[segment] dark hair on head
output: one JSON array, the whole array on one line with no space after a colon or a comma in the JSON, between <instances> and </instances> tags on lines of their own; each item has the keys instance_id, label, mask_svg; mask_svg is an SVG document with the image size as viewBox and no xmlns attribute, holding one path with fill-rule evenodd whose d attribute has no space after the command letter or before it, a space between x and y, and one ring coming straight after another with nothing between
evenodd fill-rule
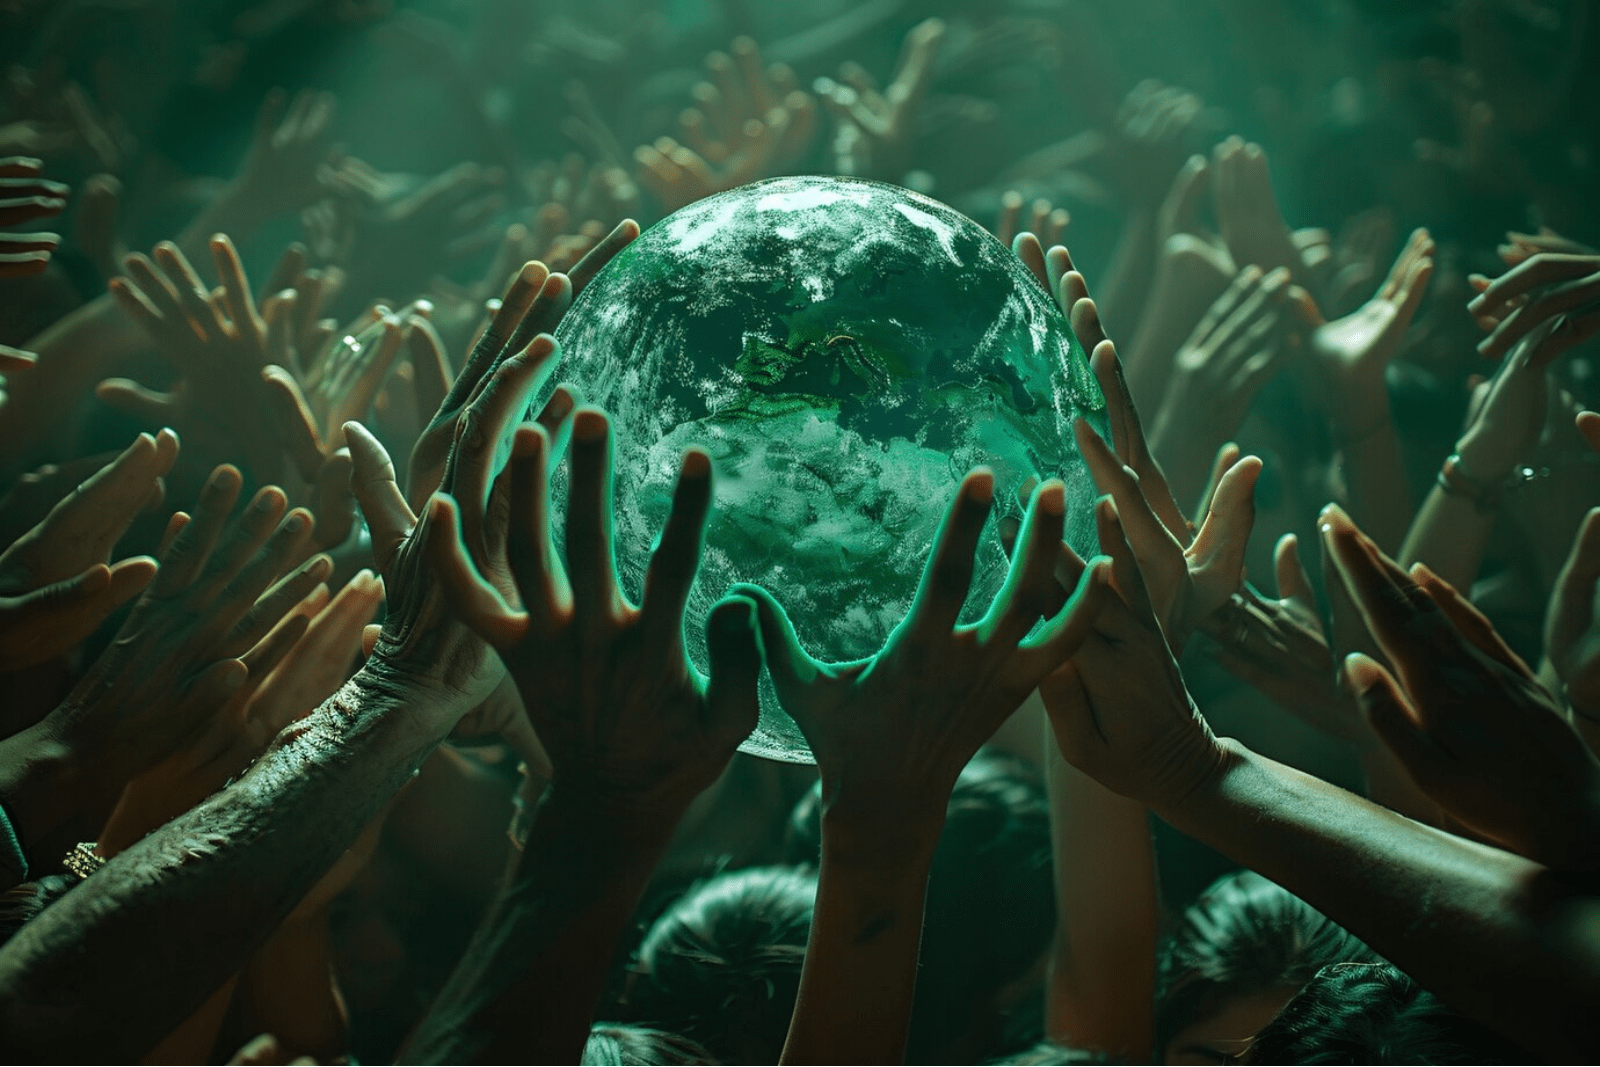
<instances>
[{"instance_id":1,"label":"dark hair on head","mask_svg":"<svg viewBox=\"0 0 1600 1067\"><path fill-rule=\"evenodd\" d=\"M610 1067L667 1067L671 1065L699 1065L717 1063L705 1049L687 1038L668 1032L630 1024L603 1022L592 1027L580 1060L580 1064Z\"/></svg>"},{"instance_id":2,"label":"dark hair on head","mask_svg":"<svg viewBox=\"0 0 1600 1067\"><path fill-rule=\"evenodd\" d=\"M1186 912L1162 954L1154 1036L1158 1057L1183 1029L1220 1011L1228 1001L1274 988L1302 986L1327 965L1342 963L1382 963L1380 957L1352 934L1280 886L1251 871L1237 871L1215 881Z\"/></svg>"},{"instance_id":3,"label":"dark hair on head","mask_svg":"<svg viewBox=\"0 0 1600 1067\"><path fill-rule=\"evenodd\" d=\"M1004 987L1027 974L1046 951L1056 923L1048 806L1042 778L1035 766L1008 754L983 748L962 771L952 791L930 875L908 1057L910 1062L942 1062L954 1058L984 1058L1007 1051L1003 1020L992 1012L993 997ZM813 788L797 805L790 819L789 838L792 859L815 863L820 849L821 788ZM983 1048L970 1048L976 1026L989 1033Z\"/></svg>"},{"instance_id":4,"label":"dark hair on head","mask_svg":"<svg viewBox=\"0 0 1600 1067\"><path fill-rule=\"evenodd\" d=\"M66 873L46 876L35 881L22 883L0 894L0 944L4 944L17 934L26 923L31 921L83 880L79 875Z\"/></svg>"},{"instance_id":5,"label":"dark hair on head","mask_svg":"<svg viewBox=\"0 0 1600 1067\"><path fill-rule=\"evenodd\" d=\"M1532 1063L1528 1053L1497 1033L1451 1009L1391 965L1345 963L1323 967L1253 1040L1240 1060L1246 1063L1342 1064L1405 1064Z\"/></svg>"},{"instance_id":6,"label":"dark hair on head","mask_svg":"<svg viewBox=\"0 0 1600 1067\"><path fill-rule=\"evenodd\" d=\"M692 886L663 912L646 934L637 952L634 975L627 993L627 1014L634 1019L662 1026L693 1039L717 1057L728 1062L777 1062L786 1038L809 934L817 884L815 870L777 866L750 868L722 874Z\"/></svg>"}]
</instances>

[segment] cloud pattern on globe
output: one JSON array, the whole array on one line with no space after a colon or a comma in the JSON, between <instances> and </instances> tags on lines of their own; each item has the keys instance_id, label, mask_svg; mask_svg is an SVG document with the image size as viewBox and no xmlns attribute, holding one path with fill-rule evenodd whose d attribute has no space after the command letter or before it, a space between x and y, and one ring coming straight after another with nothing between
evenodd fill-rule
<instances>
[{"instance_id":1,"label":"cloud pattern on globe","mask_svg":"<svg viewBox=\"0 0 1600 1067\"><path fill-rule=\"evenodd\" d=\"M1071 435L1072 417L1082 414L1104 432L1104 402L1079 345L1057 307L1013 253L966 216L917 193L879 183L832 177L789 177L755 183L691 204L650 228L611 261L577 299L556 333L562 350L553 381L574 383L612 418L615 453L615 552L623 590L638 604L649 555L666 520L682 451L697 444L714 460L714 500L698 579L685 616L685 641L697 669L708 668L704 620L734 582L760 583L783 603L807 652L828 663L858 660L875 654L909 609L941 521L965 472L984 464L996 473L997 505L980 547L963 624L982 618L1008 568L993 525L1001 514L1022 514L1016 491L1030 478L1062 477L1067 485L1067 541L1083 555L1094 551L1093 486ZM775 759L809 763L809 747L763 677L760 724L743 750ZM552 476L553 530L564 530L565 466Z\"/></svg>"}]
</instances>

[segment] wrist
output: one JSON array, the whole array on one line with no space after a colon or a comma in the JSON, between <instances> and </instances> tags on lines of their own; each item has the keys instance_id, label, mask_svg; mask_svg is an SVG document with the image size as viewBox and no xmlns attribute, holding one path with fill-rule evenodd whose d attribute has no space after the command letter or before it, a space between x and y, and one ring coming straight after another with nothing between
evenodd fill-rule
<instances>
[{"instance_id":1,"label":"wrist","mask_svg":"<svg viewBox=\"0 0 1600 1067\"><path fill-rule=\"evenodd\" d=\"M930 864L945 821L948 798L948 789L937 800L909 801L896 791L887 796L841 787L830 788L825 781L821 818L822 852L832 863L854 867L916 867Z\"/></svg>"},{"instance_id":2,"label":"wrist","mask_svg":"<svg viewBox=\"0 0 1600 1067\"><path fill-rule=\"evenodd\" d=\"M664 844L671 839L688 807L687 803L640 803L634 798L624 798L572 782L564 782L558 778L552 781L531 804L531 820L539 822L557 821L564 825L603 836L607 840L641 846Z\"/></svg>"},{"instance_id":3,"label":"wrist","mask_svg":"<svg viewBox=\"0 0 1600 1067\"><path fill-rule=\"evenodd\" d=\"M14 830L24 850L49 835L83 809L108 803L122 783L113 773L50 729L48 719L0 743L0 762L6 769L0 773L0 792ZM106 786L107 780L115 780L115 787Z\"/></svg>"},{"instance_id":4,"label":"wrist","mask_svg":"<svg viewBox=\"0 0 1600 1067\"><path fill-rule=\"evenodd\" d=\"M1519 466L1514 458L1510 458L1511 451L1469 431L1456 442L1454 456L1462 466L1466 475L1476 482L1490 483L1507 478Z\"/></svg>"},{"instance_id":5,"label":"wrist","mask_svg":"<svg viewBox=\"0 0 1600 1067\"><path fill-rule=\"evenodd\" d=\"M1226 791L1228 780L1255 757L1252 751L1234 739L1211 737L1207 751L1191 761L1187 772L1177 779L1177 788L1163 790L1160 794L1136 798L1147 804L1150 810L1165 821L1180 829L1184 828L1186 820L1191 814L1210 805Z\"/></svg>"}]
</instances>

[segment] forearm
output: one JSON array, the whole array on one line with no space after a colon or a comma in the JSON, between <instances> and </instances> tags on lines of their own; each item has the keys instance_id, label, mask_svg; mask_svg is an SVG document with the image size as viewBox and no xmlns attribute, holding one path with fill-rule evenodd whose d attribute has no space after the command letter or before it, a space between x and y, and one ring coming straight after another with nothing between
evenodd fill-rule
<instances>
[{"instance_id":1,"label":"forearm","mask_svg":"<svg viewBox=\"0 0 1600 1067\"><path fill-rule=\"evenodd\" d=\"M323 1064L348 1053L346 1012L334 982L327 914L323 911L309 917L284 923L263 945L242 975L237 994L242 1021L241 1030L245 1034L272 1033L288 1057L308 1056Z\"/></svg>"},{"instance_id":2,"label":"forearm","mask_svg":"<svg viewBox=\"0 0 1600 1067\"><path fill-rule=\"evenodd\" d=\"M1581 1059L1589 1044L1581 1022L1600 989L1600 939L1576 925L1580 913L1594 910L1597 900L1527 859L1426 827L1225 741L1231 757L1205 787L1157 812L1177 828L1284 886L1367 942L1372 948L1453 1006L1554 1059Z\"/></svg>"},{"instance_id":3,"label":"forearm","mask_svg":"<svg viewBox=\"0 0 1600 1067\"><path fill-rule=\"evenodd\" d=\"M1481 509L1472 501L1435 486L1426 498L1402 544L1398 562L1407 567L1416 562L1423 562L1442 579L1465 594L1469 594L1478 573L1495 522L1495 514Z\"/></svg>"},{"instance_id":4,"label":"forearm","mask_svg":"<svg viewBox=\"0 0 1600 1067\"><path fill-rule=\"evenodd\" d=\"M1153 852L1145 806L1108 790L1063 760L1050 736L1048 780L1057 902L1057 931L1050 958L1045 1022L1047 1038L1066 1046L1106 1052L1121 1062L1144 1062L1149 1059L1153 1020L1158 905Z\"/></svg>"},{"instance_id":5,"label":"forearm","mask_svg":"<svg viewBox=\"0 0 1600 1067\"><path fill-rule=\"evenodd\" d=\"M18 1056L51 1057L62 1033L71 1033L107 1059L132 1060L150 1048L246 961L357 836L380 805L398 790L437 743L449 714L419 714L405 702L446 698L380 687L365 671L310 716L285 731L249 772L235 784L126 850L0 948L0 1032Z\"/></svg>"},{"instance_id":6,"label":"forearm","mask_svg":"<svg viewBox=\"0 0 1600 1067\"><path fill-rule=\"evenodd\" d=\"M590 800L551 788L537 804L523 853L515 859L506 884L453 975L403 1052L404 1062L576 1062L580 1056L620 938L678 822L676 815L644 821L626 818Z\"/></svg>"},{"instance_id":7,"label":"forearm","mask_svg":"<svg viewBox=\"0 0 1600 1067\"><path fill-rule=\"evenodd\" d=\"M1413 516L1414 503L1404 467L1399 440L1392 422L1386 412L1381 421L1341 440L1340 427L1335 426L1336 443L1342 466L1348 509L1354 520L1388 553L1399 547Z\"/></svg>"},{"instance_id":8,"label":"forearm","mask_svg":"<svg viewBox=\"0 0 1600 1067\"><path fill-rule=\"evenodd\" d=\"M927 883L939 822L924 831L889 825L884 833L845 832L825 814L817 899L793 1017L781 1059L784 1064L826 1063L897 1064L903 1062L913 1004Z\"/></svg>"}]
</instances>

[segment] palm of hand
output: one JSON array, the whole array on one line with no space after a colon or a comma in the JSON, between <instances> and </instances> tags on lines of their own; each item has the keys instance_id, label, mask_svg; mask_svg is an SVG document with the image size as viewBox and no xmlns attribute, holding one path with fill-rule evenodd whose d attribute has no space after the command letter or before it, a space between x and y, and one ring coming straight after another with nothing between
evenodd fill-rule
<instances>
[{"instance_id":1,"label":"palm of hand","mask_svg":"<svg viewBox=\"0 0 1600 1067\"><path fill-rule=\"evenodd\" d=\"M1324 369L1337 379L1368 379L1382 376L1404 331L1406 323L1401 321L1398 308L1389 300L1374 298L1349 315L1320 325L1311 335L1311 349Z\"/></svg>"}]
</instances>

